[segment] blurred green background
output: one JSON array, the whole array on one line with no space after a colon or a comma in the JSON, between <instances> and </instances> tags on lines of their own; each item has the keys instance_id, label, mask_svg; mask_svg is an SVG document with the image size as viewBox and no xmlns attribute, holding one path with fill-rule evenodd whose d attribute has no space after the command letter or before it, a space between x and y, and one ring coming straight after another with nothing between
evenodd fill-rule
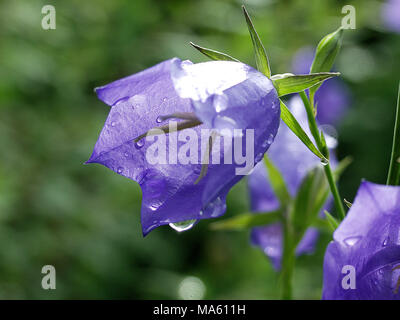
<instances>
[{"instance_id":1,"label":"blurred green background","mask_svg":"<svg viewBox=\"0 0 400 320\"><path fill-rule=\"evenodd\" d=\"M121 298L180 299L190 297L190 287L194 297L209 299L278 299L278 277L260 249L250 246L248 232L214 232L209 229L209 221L203 221L188 232L179 234L166 226L159 228L143 239L139 223L141 192L137 184L99 165L82 165L88 158L108 113L108 107L96 98L93 88L141 70L175 56L197 62L206 60L188 45L189 40L228 53L254 66L251 42L240 6L245 3L269 54L273 73L291 72L291 58L297 50L305 46L315 46L322 37L339 26L342 18L341 9L346 4L354 5L357 11L357 30L346 30L344 45L336 65L353 96L351 108L337 128L339 135L338 158L352 154L354 161L342 178L340 184L342 196L352 201L362 177L379 184L385 182L390 152L400 59L400 36L384 29L381 19L381 2L369 0L351 1L319 1L208 0L188 1L125 0L47 1L30 0L2 1L0 7L0 299L74 299ZM330 237L322 235L315 254L299 258L295 271L294 296L301 299L320 299L323 254ZM242 182L230 192L225 218L248 210L245 186ZM56 7L56 30L42 30L41 25L41 7L50 3ZM41 289L42 265L55 265L57 273L57 290Z\"/></svg>"}]
</instances>

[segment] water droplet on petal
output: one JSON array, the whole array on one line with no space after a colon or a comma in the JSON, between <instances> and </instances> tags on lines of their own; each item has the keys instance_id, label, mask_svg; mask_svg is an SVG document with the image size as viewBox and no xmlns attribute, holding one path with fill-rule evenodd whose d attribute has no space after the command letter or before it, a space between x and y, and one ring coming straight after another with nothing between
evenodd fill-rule
<instances>
[{"instance_id":1,"label":"water droplet on petal","mask_svg":"<svg viewBox=\"0 0 400 320\"><path fill-rule=\"evenodd\" d=\"M125 152L124 155L127 159L129 157L129 153L127 152Z\"/></svg>"},{"instance_id":2,"label":"water droplet on petal","mask_svg":"<svg viewBox=\"0 0 400 320\"><path fill-rule=\"evenodd\" d=\"M164 97L163 100L163 102L166 102L167 101L167 97Z\"/></svg>"},{"instance_id":3,"label":"water droplet on petal","mask_svg":"<svg viewBox=\"0 0 400 320\"><path fill-rule=\"evenodd\" d=\"M162 202L157 200L156 200L150 204L149 207L152 211L156 211L162 204Z\"/></svg>"},{"instance_id":4,"label":"water droplet on petal","mask_svg":"<svg viewBox=\"0 0 400 320\"><path fill-rule=\"evenodd\" d=\"M115 121L112 121L111 124L112 127L115 127L116 123Z\"/></svg>"},{"instance_id":5,"label":"water droplet on petal","mask_svg":"<svg viewBox=\"0 0 400 320\"><path fill-rule=\"evenodd\" d=\"M211 217L216 217L218 216L225 211L226 207L226 204L222 201L220 197L217 197L216 199L208 204L205 209L208 215L209 213Z\"/></svg>"},{"instance_id":6,"label":"water droplet on petal","mask_svg":"<svg viewBox=\"0 0 400 320\"><path fill-rule=\"evenodd\" d=\"M266 246L264 249L264 253L268 256L273 256L273 257L281 254L279 248L275 245L269 245L271 246Z\"/></svg>"},{"instance_id":7,"label":"water droplet on petal","mask_svg":"<svg viewBox=\"0 0 400 320\"><path fill-rule=\"evenodd\" d=\"M120 174L122 173L124 168L122 167L118 167L117 169L117 173Z\"/></svg>"},{"instance_id":8,"label":"water droplet on petal","mask_svg":"<svg viewBox=\"0 0 400 320\"><path fill-rule=\"evenodd\" d=\"M157 123L161 123L163 119L162 118L161 116L158 116L156 120Z\"/></svg>"},{"instance_id":9,"label":"water droplet on petal","mask_svg":"<svg viewBox=\"0 0 400 320\"><path fill-rule=\"evenodd\" d=\"M220 95L215 95L213 102L215 110L218 112L221 112L227 109L228 105L228 99L226 95L224 94Z\"/></svg>"},{"instance_id":10,"label":"water droplet on petal","mask_svg":"<svg viewBox=\"0 0 400 320\"><path fill-rule=\"evenodd\" d=\"M345 239L344 240L345 244L349 246L353 246L358 243L361 238L361 236L352 236L354 237L349 237Z\"/></svg>"},{"instance_id":11,"label":"water droplet on petal","mask_svg":"<svg viewBox=\"0 0 400 320\"><path fill-rule=\"evenodd\" d=\"M135 147L138 149L142 148L144 145L144 139L142 139L136 142L135 143Z\"/></svg>"},{"instance_id":12,"label":"water droplet on petal","mask_svg":"<svg viewBox=\"0 0 400 320\"><path fill-rule=\"evenodd\" d=\"M382 245L383 247L387 246L390 239L388 236L383 242Z\"/></svg>"},{"instance_id":13,"label":"water droplet on petal","mask_svg":"<svg viewBox=\"0 0 400 320\"><path fill-rule=\"evenodd\" d=\"M272 134L270 134L267 141L268 144L272 144L274 140L274 135Z\"/></svg>"},{"instance_id":14,"label":"water droplet on petal","mask_svg":"<svg viewBox=\"0 0 400 320\"><path fill-rule=\"evenodd\" d=\"M188 220L184 221L175 223L170 223L169 226L173 229L179 232L181 232L186 231L190 229L194 226L197 221L198 220Z\"/></svg>"},{"instance_id":15,"label":"water droplet on petal","mask_svg":"<svg viewBox=\"0 0 400 320\"><path fill-rule=\"evenodd\" d=\"M263 153L259 153L255 158L255 162L257 163L261 161L263 157Z\"/></svg>"}]
</instances>

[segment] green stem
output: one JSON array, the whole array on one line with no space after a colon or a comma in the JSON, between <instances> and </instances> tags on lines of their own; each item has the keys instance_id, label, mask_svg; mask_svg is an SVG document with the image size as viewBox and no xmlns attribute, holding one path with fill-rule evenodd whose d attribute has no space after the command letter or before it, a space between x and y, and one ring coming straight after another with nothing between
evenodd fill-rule
<instances>
[{"instance_id":1,"label":"green stem","mask_svg":"<svg viewBox=\"0 0 400 320\"><path fill-rule=\"evenodd\" d=\"M312 135L313 136L319 150L321 151L323 148L322 141L321 143L318 127L315 119L314 108L311 104L310 100L309 99L304 91L303 91L299 93L304 105L306 109L309 127Z\"/></svg>"},{"instance_id":2,"label":"green stem","mask_svg":"<svg viewBox=\"0 0 400 320\"><path fill-rule=\"evenodd\" d=\"M329 163L324 166L324 168L325 174L327 178L330 189L334 199L335 206L337 209L339 213L342 220L345 218L345 210L343 204L344 203L340 200L342 199L340 195L336 184L333 175L332 170Z\"/></svg>"},{"instance_id":3,"label":"green stem","mask_svg":"<svg viewBox=\"0 0 400 320\"><path fill-rule=\"evenodd\" d=\"M287 300L292 300L292 289L293 275L295 260L295 250L294 239L290 224L287 217L284 217L282 222L283 228L283 245L282 268L281 274L282 288L282 299Z\"/></svg>"},{"instance_id":4,"label":"green stem","mask_svg":"<svg viewBox=\"0 0 400 320\"><path fill-rule=\"evenodd\" d=\"M309 126L312 134L319 150L328 160L329 158L329 149L325 147L320 135L319 132L315 117L313 102L309 99L304 91L300 92L300 96L306 108ZM330 189L334 199L335 206L342 220L345 216L345 210L341 199L342 199L339 192L333 176L332 170L328 162L324 167L324 171L327 178Z\"/></svg>"},{"instance_id":5,"label":"green stem","mask_svg":"<svg viewBox=\"0 0 400 320\"><path fill-rule=\"evenodd\" d=\"M395 122L394 131L393 143L392 148L391 157L388 175L386 185L398 185L400 181L400 165L399 161L400 157L400 104L400 82L399 86L397 102Z\"/></svg>"}]
</instances>

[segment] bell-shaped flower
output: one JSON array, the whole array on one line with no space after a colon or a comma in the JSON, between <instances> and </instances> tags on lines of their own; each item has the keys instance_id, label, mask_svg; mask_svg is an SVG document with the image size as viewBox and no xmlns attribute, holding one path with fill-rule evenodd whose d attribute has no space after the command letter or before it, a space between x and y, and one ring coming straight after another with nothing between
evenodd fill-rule
<instances>
[{"instance_id":1,"label":"bell-shaped flower","mask_svg":"<svg viewBox=\"0 0 400 320\"><path fill-rule=\"evenodd\" d=\"M277 93L271 81L261 73L246 65L239 62L217 61L195 64L174 58L138 73L95 89L99 99L112 107L88 163L99 163L118 173L139 183L142 190L141 224L144 235L159 226L169 224L179 231L188 230L197 220L218 217L226 211L225 199L230 188L242 178L263 156L277 132L280 120L280 107Z\"/></svg>"},{"instance_id":2,"label":"bell-shaped flower","mask_svg":"<svg viewBox=\"0 0 400 320\"><path fill-rule=\"evenodd\" d=\"M307 173L316 166L321 165L321 160L312 153L294 134L285 124L281 124L278 133L273 144L267 153L268 157L279 170L284 178L289 193L294 197ZM263 162L257 165L252 173L248 178L248 185L250 197L251 210L255 213L269 212L280 209L280 204L278 199L273 190L269 181L266 167ZM279 270L281 266L282 253L283 249L283 237L281 223L275 223L266 226L254 227L251 233L251 240L252 244L259 246L270 259L275 269ZM289 102L288 106L295 117L308 135L311 136L307 123L307 115L304 106L299 96L294 96ZM296 254L299 255L313 252L318 236L318 231L314 228L309 228L305 233L296 250ZM336 140L332 137L326 136L327 144L332 150L336 145ZM329 199L323 209L327 209L330 204ZM336 160L332 156L331 163L335 164Z\"/></svg>"},{"instance_id":3,"label":"bell-shaped flower","mask_svg":"<svg viewBox=\"0 0 400 320\"><path fill-rule=\"evenodd\" d=\"M400 187L374 184L363 180L359 188L355 199L346 217L335 231L333 236L334 240L328 245L324 260L323 299L371 300L400 300L400 294L399 290L400 284Z\"/></svg>"}]
</instances>

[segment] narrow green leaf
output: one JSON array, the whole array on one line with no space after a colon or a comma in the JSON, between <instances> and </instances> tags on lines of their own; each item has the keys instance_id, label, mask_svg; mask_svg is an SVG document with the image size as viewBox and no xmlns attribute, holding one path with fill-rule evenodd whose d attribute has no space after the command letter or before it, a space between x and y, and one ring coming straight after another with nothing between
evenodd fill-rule
<instances>
[{"instance_id":1,"label":"narrow green leaf","mask_svg":"<svg viewBox=\"0 0 400 320\"><path fill-rule=\"evenodd\" d=\"M332 232L333 232L338 228L339 224L338 220L331 215L327 210L324 210L324 212L330 227L331 227Z\"/></svg>"},{"instance_id":2,"label":"narrow green leaf","mask_svg":"<svg viewBox=\"0 0 400 320\"><path fill-rule=\"evenodd\" d=\"M228 219L224 219L210 224L210 228L213 230L234 230L236 231L241 230L245 230L253 227L260 226L264 226L279 221L281 218L281 211L273 211L266 213L246 213L239 215L233 217Z\"/></svg>"},{"instance_id":3,"label":"narrow green leaf","mask_svg":"<svg viewBox=\"0 0 400 320\"><path fill-rule=\"evenodd\" d=\"M391 158L390 162L388 175L387 180L387 185L399 185L400 181L400 161L399 163L400 157L400 82L399 85L396 112L394 129L392 149Z\"/></svg>"},{"instance_id":4,"label":"narrow green leaf","mask_svg":"<svg viewBox=\"0 0 400 320\"><path fill-rule=\"evenodd\" d=\"M285 207L290 203L291 197L287 189L284 179L279 170L265 154L264 157L264 162L267 168L269 179L269 181L275 194L279 200L283 209Z\"/></svg>"},{"instance_id":5,"label":"narrow green leaf","mask_svg":"<svg viewBox=\"0 0 400 320\"><path fill-rule=\"evenodd\" d=\"M328 161L322 154L315 146L300 125L293 115L292 115L290 111L282 101L280 101L281 111L281 118L285 123L298 138L305 144L307 148L322 160L324 161Z\"/></svg>"},{"instance_id":6,"label":"narrow green leaf","mask_svg":"<svg viewBox=\"0 0 400 320\"><path fill-rule=\"evenodd\" d=\"M231 61L238 62L240 61L224 53L214 50L202 47L193 43L194 42L190 42L191 45L200 52L209 58L213 60L222 61Z\"/></svg>"},{"instance_id":7,"label":"narrow green leaf","mask_svg":"<svg viewBox=\"0 0 400 320\"><path fill-rule=\"evenodd\" d=\"M268 77L271 77L271 73L268 59L265 48L264 47L258 34L244 5L242 7L243 11L251 37L255 53L255 57L256 61L257 69Z\"/></svg>"},{"instance_id":8,"label":"narrow green leaf","mask_svg":"<svg viewBox=\"0 0 400 320\"><path fill-rule=\"evenodd\" d=\"M325 176L321 167L317 167L306 175L301 184L295 199L295 204L292 210L293 223L297 228L301 235L304 233L308 226L312 225L322 229L327 229L331 230L331 223L318 218L318 215L323 208L330 194L330 190ZM347 167L352 161L350 157L346 157L338 165L335 171L334 176L335 180L338 180L340 176ZM300 236L298 240L302 239Z\"/></svg>"},{"instance_id":9,"label":"narrow green leaf","mask_svg":"<svg viewBox=\"0 0 400 320\"><path fill-rule=\"evenodd\" d=\"M311 223L313 221L317 218L318 214L321 210L329 194L328 187L324 172L321 166L317 166L306 175L301 184L296 195L291 215L293 224L299 233L304 232Z\"/></svg>"},{"instance_id":10,"label":"narrow green leaf","mask_svg":"<svg viewBox=\"0 0 400 320\"><path fill-rule=\"evenodd\" d=\"M277 91L279 96L282 96L303 91L315 85L320 84L324 81L330 78L340 75L340 73L321 72L321 73L310 74L306 75L295 75L288 73L284 74L280 74L272 76L271 79Z\"/></svg>"},{"instance_id":11,"label":"narrow green leaf","mask_svg":"<svg viewBox=\"0 0 400 320\"><path fill-rule=\"evenodd\" d=\"M312 222L311 227L317 228L318 230L323 232L325 233L332 234L332 229L330 223L325 219L317 218Z\"/></svg>"}]
</instances>

